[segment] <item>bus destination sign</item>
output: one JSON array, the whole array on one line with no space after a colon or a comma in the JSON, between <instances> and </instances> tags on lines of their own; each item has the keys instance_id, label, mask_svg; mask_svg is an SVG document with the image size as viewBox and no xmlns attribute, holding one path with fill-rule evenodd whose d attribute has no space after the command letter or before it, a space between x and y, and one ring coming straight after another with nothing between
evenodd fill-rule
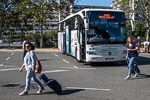
<instances>
[{"instance_id":1,"label":"bus destination sign","mask_svg":"<svg viewBox=\"0 0 150 100\"><path fill-rule=\"evenodd\" d=\"M114 19L115 17L116 16L112 16L109 14L105 14L101 16L97 16L101 19Z\"/></svg>"}]
</instances>

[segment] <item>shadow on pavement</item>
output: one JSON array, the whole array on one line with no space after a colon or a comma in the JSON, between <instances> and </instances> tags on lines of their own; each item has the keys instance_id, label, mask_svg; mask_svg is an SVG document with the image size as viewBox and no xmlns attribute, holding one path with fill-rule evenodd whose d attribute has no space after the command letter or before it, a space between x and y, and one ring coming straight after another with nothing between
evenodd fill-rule
<instances>
[{"instance_id":1,"label":"shadow on pavement","mask_svg":"<svg viewBox=\"0 0 150 100\"><path fill-rule=\"evenodd\" d=\"M141 75L137 78L139 79L148 78L150 78L150 75L143 74L139 74Z\"/></svg>"},{"instance_id":2,"label":"shadow on pavement","mask_svg":"<svg viewBox=\"0 0 150 100\"><path fill-rule=\"evenodd\" d=\"M144 57L138 56L140 57L137 57L136 63L137 61L138 65L149 65L150 63L150 58Z\"/></svg>"},{"instance_id":3,"label":"shadow on pavement","mask_svg":"<svg viewBox=\"0 0 150 100\"><path fill-rule=\"evenodd\" d=\"M72 89L68 90L62 90L62 93L59 95L68 95L78 92L85 90L83 89ZM47 94L57 94L55 92L51 91L45 91L47 92L43 92L42 95Z\"/></svg>"},{"instance_id":4,"label":"shadow on pavement","mask_svg":"<svg viewBox=\"0 0 150 100\"><path fill-rule=\"evenodd\" d=\"M84 91L84 89L69 89L67 90L62 90L61 96L62 95L67 95L72 94L77 92Z\"/></svg>"},{"instance_id":5,"label":"shadow on pavement","mask_svg":"<svg viewBox=\"0 0 150 100\"><path fill-rule=\"evenodd\" d=\"M39 59L39 61L49 61L53 59L51 59Z\"/></svg>"},{"instance_id":6,"label":"shadow on pavement","mask_svg":"<svg viewBox=\"0 0 150 100\"><path fill-rule=\"evenodd\" d=\"M124 66L128 65L126 63L126 61L120 61L118 62L98 62L86 63L83 65L90 65L92 67L117 67L122 65L126 65Z\"/></svg>"}]
</instances>

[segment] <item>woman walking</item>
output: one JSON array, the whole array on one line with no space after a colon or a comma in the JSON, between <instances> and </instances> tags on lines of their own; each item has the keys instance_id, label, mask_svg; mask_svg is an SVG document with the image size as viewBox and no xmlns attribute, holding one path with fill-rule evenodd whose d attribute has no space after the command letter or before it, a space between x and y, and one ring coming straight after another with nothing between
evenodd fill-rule
<instances>
[{"instance_id":1,"label":"woman walking","mask_svg":"<svg viewBox=\"0 0 150 100\"><path fill-rule=\"evenodd\" d=\"M21 73L24 67L26 68L26 82L25 89L20 93L19 94L20 96L25 95L27 95L29 90L30 90L30 87L31 79L36 83L39 89L37 92L38 93L40 93L44 91L45 90L42 85L40 81L36 78L35 69L34 65L35 67L36 57L34 50L35 48L33 44L29 42L26 42L25 45L26 54L24 58L24 62L22 66L21 66L19 70Z\"/></svg>"},{"instance_id":2,"label":"woman walking","mask_svg":"<svg viewBox=\"0 0 150 100\"><path fill-rule=\"evenodd\" d=\"M135 74L134 77L134 78L138 76L139 75L138 71L135 67L134 64L136 57L138 54L137 49L138 51L138 46L133 42L133 38L132 37L128 37L127 42L127 53L126 58L128 62L128 75L123 79L127 80L131 79L131 74L133 70Z\"/></svg>"}]
</instances>

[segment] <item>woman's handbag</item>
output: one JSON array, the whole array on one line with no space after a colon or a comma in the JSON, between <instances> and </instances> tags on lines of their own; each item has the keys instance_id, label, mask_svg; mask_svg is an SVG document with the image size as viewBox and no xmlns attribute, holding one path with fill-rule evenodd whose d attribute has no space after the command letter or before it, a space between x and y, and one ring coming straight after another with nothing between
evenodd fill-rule
<instances>
[{"instance_id":1,"label":"woman's handbag","mask_svg":"<svg viewBox=\"0 0 150 100\"><path fill-rule=\"evenodd\" d=\"M36 58L35 71L35 73L40 74L42 70L42 66L39 60Z\"/></svg>"}]
</instances>

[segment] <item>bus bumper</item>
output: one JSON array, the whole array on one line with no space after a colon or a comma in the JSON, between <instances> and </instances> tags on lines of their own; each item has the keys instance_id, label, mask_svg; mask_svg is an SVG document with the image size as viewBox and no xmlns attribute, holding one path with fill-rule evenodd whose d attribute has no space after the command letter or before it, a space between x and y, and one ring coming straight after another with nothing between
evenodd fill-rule
<instances>
[{"instance_id":1,"label":"bus bumper","mask_svg":"<svg viewBox=\"0 0 150 100\"><path fill-rule=\"evenodd\" d=\"M126 60L125 56L120 56L122 57L88 57L86 60L86 62L111 62L122 61Z\"/></svg>"}]
</instances>

